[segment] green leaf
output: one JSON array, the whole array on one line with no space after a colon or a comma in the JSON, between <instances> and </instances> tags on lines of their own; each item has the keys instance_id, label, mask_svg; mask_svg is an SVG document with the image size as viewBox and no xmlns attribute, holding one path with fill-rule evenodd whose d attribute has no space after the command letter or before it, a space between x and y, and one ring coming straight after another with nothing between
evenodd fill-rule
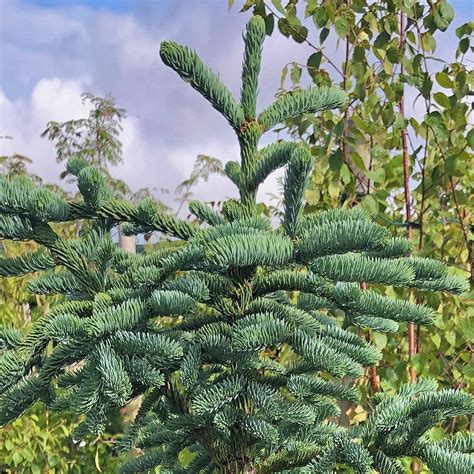
<instances>
[{"instance_id":1,"label":"green leaf","mask_svg":"<svg viewBox=\"0 0 474 474\"><path fill-rule=\"evenodd\" d=\"M270 15L266 15L264 19L265 23L265 31L267 36L271 36L272 32L273 34L274 26L274 15L272 14L268 14Z\"/></svg>"},{"instance_id":2,"label":"green leaf","mask_svg":"<svg viewBox=\"0 0 474 474\"><path fill-rule=\"evenodd\" d=\"M441 339L440 335L436 333L430 337L431 340L434 344L437 349L439 349L441 343Z\"/></svg>"},{"instance_id":3,"label":"green leaf","mask_svg":"<svg viewBox=\"0 0 474 474\"><path fill-rule=\"evenodd\" d=\"M344 121L342 120L340 120L335 126L333 129L333 133L334 133L336 137L341 138L344 132Z\"/></svg>"},{"instance_id":4,"label":"green leaf","mask_svg":"<svg viewBox=\"0 0 474 474\"><path fill-rule=\"evenodd\" d=\"M460 39L464 36L466 35L470 35L472 32L472 23L466 23L456 28L455 32L457 37Z\"/></svg>"},{"instance_id":5,"label":"green leaf","mask_svg":"<svg viewBox=\"0 0 474 474\"><path fill-rule=\"evenodd\" d=\"M465 338L468 342L473 343L474 341L474 319L470 318L472 319L463 319L460 324L461 333Z\"/></svg>"},{"instance_id":6,"label":"green leaf","mask_svg":"<svg viewBox=\"0 0 474 474\"><path fill-rule=\"evenodd\" d=\"M445 327L445 323L441 314L438 314L435 318L433 322L434 326L438 328L439 329L444 331L446 326Z\"/></svg>"},{"instance_id":7,"label":"green leaf","mask_svg":"<svg viewBox=\"0 0 474 474\"><path fill-rule=\"evenodd\" d=\"M420 44L421 48L425 51L432 52L436 49L436 41L434 37L430 34L429 33L425 33L420 36Z\"/></svg>"},{"instance_id":8,"label":"green leaf","mask_svg":"<svg viewBox=\"0 0 474 474\"><path fill-rule=\"evenodd\" d=\"M288 38L293 32L285 18L279 18L278 22L278 26L279 30L284 36Z\"/></svg>"},{"instance_id":9,"label":"green leaf","mask_svg":"<svg viewBox=\"0 0 474 474\"><path fill-rule=\"evenodd\" d=\"M435 24L439 30L444 31L447 29L454 18L454 10L451 5L446 2L441 2L438 6L438 8L435 8L433 14L433 20Z\"/></svg>"},{"instance_id":10,"label":"green leaf","mask_svg":"<svg viewBox=\"0 0 474 474\"><path fill-rule=\"evenodd\" d=\"M376 198L372 195L367 195L362 198L360 205L364 209L372 215L377 215L379 211L379 204Z\"/></svg>"},{"instance_id":11,"label":"green leaf","mask_svg":"<svg viewBox=\"0 0 474 474\"><path fill-rule=\"evenodd\" d=\"M334 179L330 180L328 187L328 190L330 197L334 199L338 197L341 189L340 184L340 182L337 176L335 174Z\"/></svg>"},{"instance_id":12,"label":"green leaf","mask_svg":"<svg viewBox=\"0 0 474 474\"><path fill-rule=\"evenodd\" d=\"M12 459L14 463L15 466L21 465L20 464L23 460L24 459L22 455L17 451L16 450L13 454Z\"/></svg>"},{"instance_id":13,"label":"green leaf","mask_svg":"<svg viewBox=\"0 0 474 474\"><path fill-rule=\"evenodd\" d=\"M430 96L433 84L428 74L425 73L423 77L422 85L420 89L421 92L424 98L428 99Z\"/></svg>"},{"instance_id":14,"label":"green leaf","mask_svg":"<svg viewBox=\"0 0 474 474\"><path fill-rule=\"evenodd\" d=\"M361 170L365 172L366 171L366 167L362 157L357 153L356 152L352 152L351 155L351 157L355 165Z\"/></svg>"},{"instance_id":15,"label":"green leaf","mask_svg":"<svg viewBox=\"0 0 474 474\"><path fill-rule=\"evenodd\" d=\"M295 63L293 63L290 75L291 80L293 83L295 85L299 83L301 77L302 71L301 67L299 66Z\"/></svg>"},{"instance_id":16,"label":"green leaf","mask_svg":"<svg viewBox=\"0 0 474 474\"><path fill-rule=\"evenodd\" d=\"M342 16L337 18L334 24L334 29L337 35L342 39L346 37L348 33L349 29L348 20L344 17Z\"/></svg>"},{"instance_id":17,"label":"green leaf","mask_svg":"<svg viewBox=\"0 0 474 474\"><path fill-rule=\"evenodd\" d=\"M351 181L351 173L348 167L345 163L343 163L340 169L340 175L344 185L348 185Z\"/></svg>"},{"instance_id":18,"label":"green leaf","mask_svg":"<svg viewBox=\"0 0 474 474\"><path fill-rule=\"evenodd\" d=\"M256 1L257 0L246 0L245 4L243 5L241 10L240 11L240 12L244 12L248 10L254 5L255 5Z\"/></svg>"},{"instance_id":19,"label":"green leaf","mask_svg":"<svg viewBox=\"0 0 474 474\"><path fill-rule=\"evenodd\" d=\"M304 26L294 26L293 28L292 35L293 39L298 43L303 43L306 39L308 35L308 29Z\"/></svg>"},{"instance_id":20,"label":"green leaf","mask_svg":"<svg viewBox=\"0 0 474 474\"><path fill-rule=\"evenodd\" d=\"M380 349L380 350L386 347L388 339L386 334L374 332L373 334L372 332L372 339L376 348Z\"/></svg>"},{"instance_id":21,"label":"green leaf","mask_svg":"<svg viewBox=\"0 0 474 474\"><path fill-rule=\"evenodd\" d=\"M322 45L327 38L329 34L330 30L329 29L324 27L324 28L321 29L320 36L319 35L320 44Z\"/></svg>"},{"instance_id":22,"label":"green leaf","mask_svg":"<svg viewBox=\"0 0 474 474\"><path fill-rule=\"evenodd\" d=\"M371 180L375 182L381 183L381 182L385 181L385 170L382 168L377 168L379 169L369 171L365 171L365 175Z\"/></svg>"},{"instance_id":23,"label":"green leaf","mask_svg":"<svg viewBox=\"0 0 474 474\"><path fill-rule=\"evenodd\" d=\"M391 62L389 63L395 64L399 62L399 49L396 47L390 47L387 51L387 59Z\"/></svg>"},{"instance_id":24,"label":"green leaf","mask_svg":"<svg viewBox=\"0 0 474 474\"><path fill-rule=\"evenodd\" d=\"M341 167L343 163L343 153L341 149L340 148L330 155L329 160L329 168L333 171L338 171Z\"/></svg>"},{"instance_id":25,"label":"green leaf","mask_svg":"<svg viewBox=\"0 0 474 474\"><path fill-rule=\"evenodd\" d=\"M273 4L277 11L286 16L286 12L283 6L282 5L280 0L272 0L272 4Z\"/></svg>"},{"instance_id":26,"label":"green leaf","mask_svg":"<svg viewBox=\"0 0 474 474\"><path fill-rule=\"evenodd\" d=\"M446 174L450 176L457 176L458 174L456 168L456 161L455 157L451 156L450 156L446 158L444 167L445 169Z\"/></svg>"},{"instance_id":27,"label":"green leaf","mask_svg":"<svg viewBox=\"0 0 474 474\"><path fill-rule=\"evenodd\" d=\"M407 37L409 41L413 44L416 44L416 37L413 31L409 31L407 34Z\"/></svg>"},{"instance_id":28,"label":"green leaf","mask_svg":"<svg viewBox=\"0 0 474 474\"><path fill-rule=\"evenodd\" d=\"M444 336L446 340L451 347L455 347L456 343L456 335L454 332L450 332L449 331L445 332Z\"/></svg>"},{"instance_id":29,"label":"green leaf","mask_svg":"<svg viewBox=\"0 0 474 474\"><path fill-rule=\"evenodd\" d=\"M474 150L474 129L472 129L468 132L467 137L467 143L470 148Z\"/></svg>"},{"instance_id":30,"label":"green leaf","mask_svg":"<svg viewBox=\"0 0 474 474\"><path fill-rule=\"evenodd\" d=\"M310 55L307 61L307 67L313 69L312 73L310 70L310 74L315 72L315 70L319 69L320 63L321 65L322 56L322 52L318 51Z\"/></svg>"},{"instance_id":31,"label":"green leaf","mask_svg":"<svg viewBox=\"0 0 474 474\"><path fill-rule=\"evenodd\" d=\"M440 92L437 92L433 94L434 100L441 106L447 109L451 109L451 103L449 99L444 93Z\"/></svg>"},{"instance_id":32,"label":"green leaf","mask_svg":"<svg viewBox=\"0 0 474 474\"><path fill-rule=\"evenodd\" d=\"M453 87L453 83L450 78L448 74L444 72L438 72L435 76L438 83L440 85L445 88L449 89Z\"/></svg>"},{"instance_id":33,"label":"green leaf","mask_svg":"<svg viewBox=\"0 0 474 474\"><path fill-rule=\"evenodd\" d=\"M353 58L352 56L353 61L358 62L365 62L366 59L365 54L365 49L360 46L356 46L354 47Z\"/></svg>"},{"instance_id":34,"label":"green leaf","mask_svg":"<svg viewBox=\"0 0 474 474\"><path fill-rule=\"evenodd\" d=\"M460 54L465 54L469 48L470 42L469 38L463 38L459 43L458 48L458 52L459 50Z\"/></svg>"},{"instance_id":35,"label":"green leaf","mask_svg":"<svg viewBox=\"0 0 474 474\"><path fill-rule=\"evenodd\" d=\"M318 6L315 10L312 18L314 23L317 28L321 28L325 26L327 24L328 20L327 10L326 7L322 6Z\"/></svg>"},{"instance_id":36,"label":"green leaf","mask_svg":"<svg viewBox=\"0 0 474 474\"><path fill-rule=\"evenodd\" d=\"M446 21L450 22L454 19L455 13L454 9L453 8L447 1L442 1L439 6L439 10L441 14Z\"/></svg>"},{"instance_id":37,"label":"green leaf","mask_svg":"<svg viewBox=\"0 0 474 474\"><path fill-rule=\"evenodd\" d=\"M390 39L390 34L385 31L382 31L377 37L374 42L374 48L378 49L382 49L387 46L388 43Z\"/></svg>"},{"instance_id":38,"label":"green leaf","mask_svg":"<svg viewBox=\"0 0 474 474\"><path fill-rule=\"evenodd\" d=\"M284 84L288 74L288 65L286 65L282 70L280 80L280 88L282 89L284 88Z\"/></svg>"},{"instance_id":39,"label":"green leaf","mask_svg":"<svg viewBox=\"0 0 474 474\"><path fill-rule=\"evenodd\" d=\"M463 371L465 376L470 378L474 378L474 364L472 364L464 367Z\"/></svg>"}]
</instances>

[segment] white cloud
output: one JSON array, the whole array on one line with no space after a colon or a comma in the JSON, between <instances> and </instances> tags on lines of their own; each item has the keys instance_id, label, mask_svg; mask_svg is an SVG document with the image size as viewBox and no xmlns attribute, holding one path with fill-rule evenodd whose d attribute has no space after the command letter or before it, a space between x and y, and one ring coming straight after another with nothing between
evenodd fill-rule
<instances>
[{"instance_id":1,"label":"white cloud","mask_svg":"<svg viewBox=\"0 0 474 474\"><path fill-rule=\"evenodd\" d=\"M119 70L125 74L131 70L141 70L159 62L158 54L159 46L159 41L147 33L137 22L133 17L129 16L119 17L115 14L103 14L98 16L97 23L94 28L94 41L102 46L106 53L114 57L117 62Z\"/></svg>"},{"instance_id":2,"label":"white cloud","mask_svg":"<svg viewBox=\"0 0 474 474\"><path fill-rule=\"evenodd\" d=\"M188 3L162 0L158 2L134 2L132 11L122 13L76 6L66 1L56 8L34 6L28 2L3 0L1 13L9 20L3 22L1 31L2 59L0 66L3 93L0 97L0 133L13 135L14 140L0 140L1 153L20 152L34 159L34 170L50 181L56 180L61 168L56 164L53 144L39 137L48 120L66 120L88 114L80 100L80 94L86 91L99 95L110 93L116 98L118 105L127 109L129 115L121 138L124 144L124 163L113 172L135 189L142 187L174 189L191 171L197 154L207 154L224 160L238 159L237 139L223 118L192 89L161 63L158 52L160 40L170 39L190 45L197 50L235 94L239 94L243 45L241 33L249 14L241 14L236 7L228 14L226 2L198 2L190 9ZM308 45L295 43L276 32L265 43L260 86L259 109L270 103L278 87L282 67L290 61L304 63L312 50ZM235 194L234 186L227 181L214 178L196 189L196 198L218 199ZM258 196L277 190L276 176L267 182ZM337 56L333 39L326 40L331 55ZM264 138L264 143L272 142L275 136L271 133ZM411 97L407 102L407 113L413 113Z\"/></svg>"},{"instance_id":3,"label":"white cloud","mask_svg":"<svg viewBox=\"0 0 474 474\"><path fill-rule=\"evenodd\" d=\"M59 121L63 121L80 118L87 114L87 106L83 104L80 97L85 85L86 81L76 80L65 80L57 78L43 79L38 82L33 90L31 98L31 109L33 118L37 121L45 123L50 120Z\"/></svg>"},{"instance_id":4,"label":"white cloud","mask_svg":"<svg viewBox=\"0 0 474 474\"><path fill-rule=\"evenodd\" d=\"M139 4L133 13L117 13L74 7L51 8L31 7L21 2L6 2L4 9L10 20L2 33L7 58L2 63L2 75L24 77L22 84L5 80L1 110L1 130L14 137L12 141L1 140L0 146L4 154L18 152L30 156L34 161L33 170L49 181L56 181L62 166L55 164L54 145L39 136L49 120L63 121L86 115L87 111L80 99L80 94L85 91L103 95L110 93L115 96L118 104L126 108L129 114L121 138L124 145L124 164L114 169L114 174L123 179L134 189L142 187L173 189L189 175L198 154L207 154L225 161L238 158L238 147L235 135L223 118L173 72L161 64L158 52L160 40L171 39L191 45L219 74L235 94L239 95L242 48L241 31L247 18L235 11L228 15L225 5L220 8L208 3L197 4L191 15L186 7L178 3L164 18L154 9L146 10L146 4ZM278 86L281 67L290 60L303 59L309 54L306 48L276 34L267 41L262 72L261 108L269 103ZM236 195L235 187L226 180L214 177L210 182L201 184L195 191L195 197L211 200ZM29 31L27 43L17 31L28 29L25 18L34 26ZM276 190L274 179L264 189L271 191ZM164 198L172 205L172 195Z\"/></svg>"},{"instance_id":5,"label":"white cloud","mask_svg":"<svg viewBox=\"0 0 474 474\"><path fill-rule=\"evenodd\" d=\"M2 91L0 103L0 129L3 135L11 136L12 140L0 140L0 155L10 155L14 153L21 153L33 159L31 170L48 181L56 182L61 168L55 161L55 153L53 144L47 140L40 137L41 132L45 129L48 121L61 121L78 118L87 114L87 107L82 103L80 95L84 87L84 82L77 80L64 80L57 78L41 79L33 89L30 97L13 100L8 100Z\"/></svg>"}]
</instances>

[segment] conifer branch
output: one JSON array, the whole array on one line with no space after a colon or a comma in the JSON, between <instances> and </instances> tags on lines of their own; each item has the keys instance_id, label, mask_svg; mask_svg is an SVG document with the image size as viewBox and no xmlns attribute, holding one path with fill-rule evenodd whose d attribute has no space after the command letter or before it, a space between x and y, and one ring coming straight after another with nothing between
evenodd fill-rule
<instances>
[{"instance_id":1,"label":"conifer branch","mask_svg":"<svg viewBox=\"0 0 474 474\"><path fill-rule=\"evenodd\" d=\"M313 162L310 152L306 148L298 147L293 152L287 170L285 178L284 189L285 215L284 213L283 225L288 235L293 239L298 234L301 223L302 215L302 211L304 203L304 192L308 184L312 170Z\"/></svg>"},{"instance_id":2,"label":"conifer branch","mask_svg":"<svg viewBox=\"0 0 474 474\"><path fill-rule=\"evenodd\" d=\"M307 89L286 94L280 97L272 104L259 114L258 119L264 130L268 130L290 118L294 118L306 113L314 113L329 109L340 108L345 106L347 99L345 94L340 88L331 88L314 86Z\"/></svg>"},{"instance_id":3,"label":"conifer branch","mask_svg":"<svg viewBox=\"0 0 474 474\"><path fill-rule=\"evenodd\" d=\"M244 114L245 120L251 120L255 118L256 114L256 105L258 90L258 76L260 71L262 47L265 36L265 23L262 17L258 16L254 16L249 21L246 28L246 33L244 36L245 49L242 70L241 104Z\"/></svg>"},{"instance_id":4,"label":"conifer branch","mask_svg":"<svg viewBox=\"0 0 474 474\"><path fill-rule=\"evenodd\" d=\"M164 63L178 73L181 78L187 82L210 102L215 109L222 113L231 126L236 130L240 129L244 121L244 114L241 108L236 102L229 91L223 84L215 73L203 63L197 54L192 50L186 47L171 41L163 41L160 47L160 56Z\"/></svg>"},{"instance_id":5,"label":"conifer branch","mask_svg":"<svg viewBox=\"0 0 474 474\"><path fill-rule=\"evenodd\" d=\"M56 264L53 258L45 252L40 251L17 257L0 259L0 277L19 276L41 270L53 268Z\"/></svg>"}]
</instances>

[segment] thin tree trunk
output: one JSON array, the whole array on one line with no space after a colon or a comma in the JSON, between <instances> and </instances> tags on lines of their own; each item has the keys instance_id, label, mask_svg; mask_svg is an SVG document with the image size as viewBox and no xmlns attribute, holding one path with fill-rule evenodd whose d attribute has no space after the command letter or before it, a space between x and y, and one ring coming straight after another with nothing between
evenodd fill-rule
<instances>
[{"instance_id":1,"label":"thin tree trunk","mask_svg":"<svg viewBox=\"0 0 474 474\"><path fill-rule=\"evenodd\" d=\"M404 190L405 210L408 235L408 239L412 241L413 235L413 230L411 222L412 217L411 206L411 198L409 186L409 160L406 127L403 127L401 134L402 142L403 171L404 177ZM409 322L408 331L408 347L410 368L409 366L410 379L412 383L416 381L416 372L411 363L411 361L416 352L415 329L413 322ZM403 47L405 40L405 15L402 11L400 14L400 48ZM402 95L399 104L399 111L403 119L405 117L404 110L404 96ZM404 71L403 60L400 67L400 74L403 75Z\"/></svg>"}]
</instances>

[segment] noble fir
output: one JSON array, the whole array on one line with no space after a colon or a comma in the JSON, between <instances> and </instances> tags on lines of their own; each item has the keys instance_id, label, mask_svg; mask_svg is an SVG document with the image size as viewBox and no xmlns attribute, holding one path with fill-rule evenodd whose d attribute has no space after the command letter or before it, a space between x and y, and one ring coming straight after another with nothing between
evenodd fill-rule
<instances>
[{"instance_id":1,"label":"noble fir","mask_svg":"<svg viewBox=\"0 0 474 474\"><path fill-rule=\"evenodd\" d=\"M240 199L226 201L219 213L202 201L189 203L198 224L162 212L151 198L136 205L115 198L103 174L79 156L67 161L67 172L76 177L80 198L69 201L24 177L0 178L0 238L35 241L41 250L16 258L1 259L0 274L5 277L43 272L29 284L32 293L65 295L63 299L24 331L5 327L0 328L0 423L5 426L39 400L51 411L73 411L82 419L75 438L102 434L112 411L141 396L141 406L120 440L118 450L131 453L120 469L122 473L143 472L160 465L161 473L326 473L351 468L356 472L403 473L400 457L418 458L437 474L474 472L472 435L461 433L435 442L428 431L444 419L473 413L473 402L468 394L450 389L437 391L432 379L404 385L395 395L377 393L371 400L368 420L349 428L336 424L340 401L358 402L359 390L342 382L343 377L357 378L380 360L380 352L357 333L356 327L391 333L397 331L400 321L428 325L434 317L432 308L361 289L360 282L458 294L467 290L465 281L451 274L441 262L411 256L411 243L378 225L359 207L303 215L304 193L312 171L312 156L303 144L281 141L259 149L261 135L290 118L346 106L346 95L338 88L312 87L282 96L258 114L256 110L258 82L265 31L264 20L256 15L247 24L239 103L193 50L170 41L161 44L162 61L208 100L233 128L240 146L240 162L228 161L225 173L238 189ZM113 244L109 231L119 225L129 234L158 231L173 238L173 244L144 255L129 255ZM275 169L285 167L283 216L279 225L272 224L256 201L257 189ZM59 223L81 221L81 233L74 239L62 239L56 229Z\"/></svg>"}]
</instances>

